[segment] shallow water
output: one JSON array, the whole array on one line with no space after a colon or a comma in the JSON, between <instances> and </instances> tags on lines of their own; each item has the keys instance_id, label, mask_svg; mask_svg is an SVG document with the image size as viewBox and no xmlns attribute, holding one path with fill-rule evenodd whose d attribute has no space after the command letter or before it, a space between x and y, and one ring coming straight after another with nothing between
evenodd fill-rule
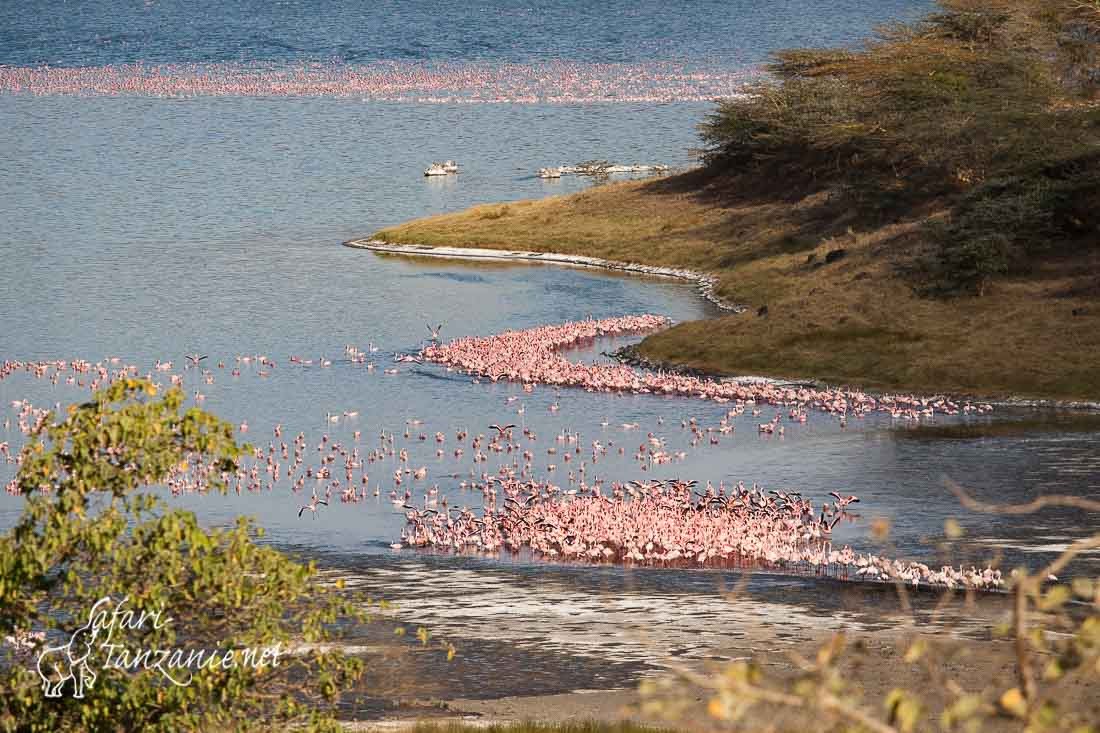
<instances>
[{"instance_id":1,"label":"shallow water","mask_svg":"<svg viewBox=\"0 0 1100 733\"><path fill-rule=\"evenodd\" d=\"M413 419L410 466L428 466L426 486L437 483L456 505L478 503L456 487L474 466L450 455L456 428L485 433L493 421L522 422L536 431L538 475L566 484L570 467L544 451L563 430L626 447L587 470L610 481L673 476L795 489L820 501L832 489L861 496L857 521L837 526L837 538L873 550L868 523L878 516L893 522L888 552L913 558L1038 564L1089 528L1069 511L1030 517L985 517L963 512L942 484L947 476L989 501L1022 501L1052 491L1100 498L1100 431L1055 413L1001 410L990 417L936 420L937 430L915 430L879 414L847 425L819 413L781 436L760 437L747 413L717 446L690 447L681 419L717 425L727 406L645 395L617 396L478 383L433 366L402 367L395 377L381 374L389 354L420 348L430 322L450 338L593 316L656 312L684 321L714 314L686 283L558 267L401 259L340 247L340 242L410 218L485 203L574 191L590 184L581 180L542 181L531 175L538 167L591 158L686 165L706 104L468 105L365 103L352 99L73 97L2 95L0 107L0 238L5 274L0 292L0 359L120 357L145 369L196 350L233 367L237 355L266 354L279 363L266 378L249 366L238 379L219 369L213 385L187 383L217 415L252 426L246 438L265 447L277 422L316 445L323 432L349 445L358 429L363 450L375 447L380 429L400 435ZM303 499L284 484L260 495L187 496L172 500L217 525L245 512L258 518L273 542L348 574L357 585L402 601L409 619L484 645L487 666L506 649L557 654L538 669L567 687L619 684L656 658L728 656L763 639L776 643L769 617L783 617L793 641L831 624L874 630L897 612L889 590L758 574L735 604L724 603L715 589L735 583L737 573L550 565L521 558L444 557L389 550L404 520L386 498L393 464L367 467L383 496L297 518ZM359 5L332 3L312 35L296 32L291 45L280 29L306 11L292 2L218 19L224 31L185 30L183 3L90 7L52 28L48 9L0 26L0 64L104 65L138 60L175 62L423 59L532 63L562 55L555 40L568 28L568 58L584 63L672 61L741 70L773 48L792 43L850 43L875 22L920 11L921 3L865 3L701 4L687 14L650 3L597 18L577 3L545 15L507 3L436 17L426 4L399 4L378 23L353 23ZM0 418L11 416L10 400L29 398L41 406L84 399L86 391L14 377L0 383ZM688 459L645 471L629 456L651 430ZM345 343L363 348L378 346L374 373L341 360ZM453 157L463 164L462 174L441 180L420 176L428 161ZM965 628L1000 612L995 600L953 616ZM950 548L940 545L946 518L958 516L968 535ZM592 359L633 339L618 339L575 352L573 358ZM0 526L12 525L20 500L0 494ZM289 355L335 360L331 369L292 366ZM569 658L610 659L617 668L591 664L569 677ZM446 458L436 459L435 431L447 433ZM1100 556L1090 554L1075 568L1095 572ZM325 414L346 411L359 417L330 423ZM0 464L0 484L14 467ZM20 441L13 428L0 441Z\"/></svg>"}]
</instances>

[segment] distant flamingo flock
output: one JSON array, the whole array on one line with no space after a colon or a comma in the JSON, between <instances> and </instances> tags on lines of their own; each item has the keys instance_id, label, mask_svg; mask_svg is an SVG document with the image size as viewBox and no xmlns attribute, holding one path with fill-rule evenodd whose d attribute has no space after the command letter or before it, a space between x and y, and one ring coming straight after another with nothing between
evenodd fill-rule
<instances>
[{"instance_id":1,"label":"distant flamingo flock","mask_svg":"<svg viewBox=\"0 0 1100 733\"><path fill-rule=\"evenodd\" d=\"M786 425L804 424L811 409L826 413L841 421L881 410L896 419L917 420L993 409L987 405L905 396L873 396L860 392L785 386L765 381L742 383L639 370L620 364L570 363L559 351L601 338L650 332L667 326L668 320L652 314L553 325L442 342L443 324L427 327L431 339L418 354L393 354L394 368L375 370L380 347L346 345L340 363L387 375L401 375L411 366L438 363L450 371L468 372L474 380L520 382L523 392L508 396L503 405L517 418L488 426L489 436L466 428L430 429L413 417L398 431L372 430L365 439L356 410L325 413L325 424L350 433L350 442L325 433L313 442L302 432L284 438L282 424L272 427L269 440L259 440L233 471L224 472L206 457L194 455L171 471L163 484L173 494L204 492L216 479L240 495L289 487L299 518L323 516L331 502L358 503L371 498L383 505L383 491L408 522L397 547L433 548L459 552L530 551L545 559L685 566L758 566L856 580L900 581L918 586L996 589L1003 583L999 571L926 566L832 548L831 531L857 497L837 495L819 511L799 494L708 483L701 493L686 481L609 482L594 472L610 453L633 458L640 472L687 459L687 451L670 447L662 419L630 441L640 423L600 424L595 436L564 429L539 446L540 436L524 422L524 397L539 387L684 397L728 404L716 425L685 416L678 425L688 448L716 446L733 437L736 417L774 410L774 417L753 426L762 439L781 439ZM94 363L85 360L5 361L0 365L0 383L18 374L51 383L95 391L123 378L143 376L158 385L186 387L197 404L205 401L202 389L220 379L267 378L283 367L264 354L240 355L219 361L194 352L185 356L179 372L171 360L158 360L147 370L113 357ZM17 429L25 435L33 434L52 412L25 400L12 400ZM335 359L292 355L286 361L294 368L331 368ZM22 451L0 441L0 463L22 465ZM467 493L482 495L480 512L454 505ZM243 439L255 434L244 420L237 427ZM539 475L560 476L560 487ZM14 478L6 485L9 493L19 492ZM435 450L431 467L421 456ZM552 414L560 408L557 398L547 407ZM10 417L0 427L11 430Z\"/></svg>"},{"instance_id":2,"label":"distant flamingo flock","mask_svg":"<svg viewBox=\"0 0 1100 733\"><path fill-rule=\"evenodd\" d=\"M741 72L701 69L665 62L638 64L609 64L556 61L533 64L505 63L449 63L408 61L353 65L315 62L296 65L275 65L256 63L163 64L127 64L92 67L21 67L0 65L0 92L45 95L188 97L203 96L302 97L344 97L375 101L430 103L519 103L662 102L707 101L737 94L751 75Z\"/></svg>"}]
</instances>

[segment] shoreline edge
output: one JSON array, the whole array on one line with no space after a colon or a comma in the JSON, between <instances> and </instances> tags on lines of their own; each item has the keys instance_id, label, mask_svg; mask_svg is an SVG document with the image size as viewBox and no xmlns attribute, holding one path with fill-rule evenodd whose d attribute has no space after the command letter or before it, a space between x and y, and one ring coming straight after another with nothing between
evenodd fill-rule
<instances>
[{"instance_id":1,"label":"shoreline edge","mask_svg":"<svg viewBox=\"0 0 1100 733\"><path fill-rule=\"evenodd\" d=\"M480 260L485 259L520 262L535 264L549 264L606 269L631 273L693 281L705 299L723 311L741 313L748 311L748 306L725 301L715 293L718 278L692 270L662 267L604 259L595 257L517 250L436 246L392 243L372 238L362 238L342 242L344 246L384 253L401 255Z\"/></svg>"}]
</instances>

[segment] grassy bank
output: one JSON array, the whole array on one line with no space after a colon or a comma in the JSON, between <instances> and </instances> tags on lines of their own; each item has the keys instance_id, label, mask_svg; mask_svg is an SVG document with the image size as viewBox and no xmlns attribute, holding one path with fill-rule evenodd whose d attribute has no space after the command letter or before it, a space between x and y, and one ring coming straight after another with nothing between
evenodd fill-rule
<instances>
[{"instance_id":1,"label":"grassy bank","mask_svg":"<svg viewBox=\"0 0 1100 733\"><path fill-rule=\"evenodd\" d=\"M704 271L718 278L717 295L751 307L750 313L685 324L645 339L639 350L648 359L718 372L814 378L875 388L1073 399L1100 398L1100 73L1100 11L1072 0L1063 4L1021 0L959 0L920 24L887 30L863 51L791 51L778 54L772 79L745 99L722 103L703 127L706 166L695 172L659 180L603 185L572 196L480 207L388 228L375 236L388 242L557 252Z\"/></svg>"},{"instance_id":2,"label":"grassy bank","mask_svg":"<svg viewBox=\"0 0 1100 733\"><path fill-rule=\"evenodd\" d=\"M857 383L870 387L1094 399L1100 392L1100 292L1093 273L1100 271L1100 257L1095 253L1085 262L1051 260L1027 276L1000 279L980 297L922 298L898 271L897 241L916 238L920 219L862 231L847 232L842 219L826 212L830 204L821 194L784 200L746 194L736 180L700 185L696 174L650 182L606 185L572 196L491 206L419 220L379 232L377 238L392 242L556 252L703 270L719 277L718 295L753 306L751 313L683 324L646 339L639 348L646 358L724 373L756 373L787 377L815 377L836 383ZM829 252L845 251L840 259L826 265ZM709 192L714 184L727 189L721 196Z\"/></svg>"}]
</instances>

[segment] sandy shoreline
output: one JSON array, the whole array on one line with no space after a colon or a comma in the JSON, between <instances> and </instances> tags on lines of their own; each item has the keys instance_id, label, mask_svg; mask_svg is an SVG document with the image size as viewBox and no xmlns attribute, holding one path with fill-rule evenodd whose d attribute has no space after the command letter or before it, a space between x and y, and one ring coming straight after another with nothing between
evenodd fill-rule
<instances>
[{"instance_id":1,"label":"sandy shoreline","mask_svg":"<svg viewBox=\"0 0 1100 733\"><path fill-rule=\"evenodd\" d=\"M587 690L558 694L519 696L509 696L493 699L456 699L447 701L447 706L436 715L423 718L392 718L369 721L343 722L345 730L378 733L393 731L406 731L423 722L445 726L451 723L480 727L519 722L536 721L543 723L561 723L594 721L615 722L626 720L637 722L648 722L631 711L631 707L639 702L637 689Z\"/></svg>"},{"instance_id":2,"label":"sandy shoreline","mask_svg":"<svg viewBox=\"0 0 1100 733\"><path fill-rule=\"evenodd\" d=\"M746 311L747 306L726 301L715 294L716 278L696 271L623 262L593 257L528 251L401 244L391 243L369 238L344 241L344 246L369 250L377 252L409 256L424 256L457 259L494 260L598 268L654 276L688 280L697 284L703 297L722 310L738 313Z\"/></svg>"},{"instance_id":3,"label":"sandy shoreline","mask_svg":"<svg viewBox=\"0 0 1100 733\"><path fill-rule=\"evenodd\" d=\"M625 721L676 729L678 722L662 720L642 714L637 688L599 690L578 690L569 693L502 697L490 699L452 698L427 717L405 716L343 723L346 729L357 731L402 731L411 729L418 721L438 724L459 723L483 728L495 724L536 721L543 723L615 722ZM876 711L893 688L915 691L924 698L926 722L932 726L947 697L931 683L926 669L920 664L903 661L915 630L901 627L873 634L861 633L847 636L847 650L839 667L855 695L862 699L867 710ZM992 698L1015 683L1014 646L1007 640L949 640L934 636L922 636L924 640L940 649L935 667L969 691ZM1078 680L1060 689L1060 708L1100 715L1100 700L1090 682ZM781 720L793 731L807 722L794 711L757 705L743 721L748 729L759 729ZM777 650L760 650L753 656L769 679L793 679L800 670L788 655ZM702 715L711 694L705 690L684 688L679 699L689 701L679 727ZM824 634L801 651L805 653L828 640ZM696 666L699 671L719 672L713 665ZM1003 719L1004 728L1015 729L1009 719ZM986 730L1002 729L996 722Z\"/></svg>"}]
</instances>

